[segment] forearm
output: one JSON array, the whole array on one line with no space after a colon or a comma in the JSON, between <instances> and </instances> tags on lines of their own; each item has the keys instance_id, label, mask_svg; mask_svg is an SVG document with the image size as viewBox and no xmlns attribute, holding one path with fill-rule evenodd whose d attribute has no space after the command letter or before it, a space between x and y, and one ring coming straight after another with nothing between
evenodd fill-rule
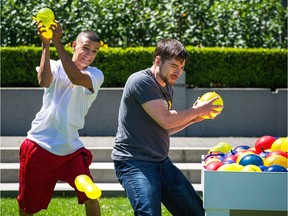
<instances>
[{"instance_id":1,"label":"forearm","mask_svg":"<svg viewBox=\"0 0 288 216\"><path fill-rule=\"evenodd\" d=\"M170 131L170 135L174 134L180 131L193 124L204 120L202 117L197 117L193 119L185 124L182 125L171 129Z\"/></svg>"},{"instance_id":2,"label":"forearm","mask_svg":"<svg viewBox=\"0 0 288 216\"><path fill-rule=\"evenodd\" d=\"M192 120L188 122L183 125L173 128L170 130L170 135L172 135L179 132L192 124L194 123L196 123Z\"/></svg>"},{"instance_id":3,"label":"forearm","mask_svg":"<svg viewBox=\"0 0 288 216\"><path fill-rule=\"evenodd\" d=\"M54 42L54 46L55 46L58 53L58 54L63 66L66 73L71 82L75 84L76 79L77 81L77 76L82 73L81 72L72 60L71 58L66 51L63 46L60 40L56 42Z\"/></svg>"},{"instance_id":4,"label":"forearm","mask_svg":"<svg viewBox=\"0 0 288 216\"><path fill-rule=\"evenodd\" d=\"M173 131L173 133L175 133L183 129L193 123L193 120L200 115L199 111L191 107L185 110L179 111L174 110L170 110L168 116L165 116L167 117L163 119L164 127Z\"/></svg>"},{"instance_id":5,"label":"forearm","mask_svg":"<svg viewBox=\"0 0 288 216\"><path fill-rule=\"evenodd\" d=\"M162 99L158 99L160 100L155 100L149 101L145 103L142 105L147 114L154 120L163 128L167 130L174 130L174 128L178 128L185 127L185 125L189 125L190 121L191 121L197 117L202 115L206 113L201 109L196 109L193 107L191 107L187 109L179 111L173 110L167 110L164 103Z\"/></svg>"},{"instance_id":6,"label":"forearm","mask_svg":"<svg viewBox=\"0 0 288 216\"><path fill-rule=\"evenodd\" d=\"M38 74L37 76L39 85L43 87L49 87L53 79L53 76L51 71L50 62L50 45L48 44L42 44L42 51L40 63Z\"/></svg>"}]
</instances>

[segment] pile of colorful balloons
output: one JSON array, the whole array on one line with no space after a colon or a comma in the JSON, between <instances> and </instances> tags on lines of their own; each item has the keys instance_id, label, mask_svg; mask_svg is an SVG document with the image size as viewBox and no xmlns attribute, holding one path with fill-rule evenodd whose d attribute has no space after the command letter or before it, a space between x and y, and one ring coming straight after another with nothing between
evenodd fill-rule
<instances>
[{"instance_id":1,"label":"pile of colorful balloons","mask_svg":"<svg viewBox=\"0 0 288 216\"><path fill-rule=\"evenodd\" d=\"M226 171L255 172L288 172L288 137L282 137L276 138L272 136L267 135L261 137L257 139L254 146L242 145L233 148L230 144L223 142L218 143L218 144L210 149L208 153L205 157L203 161L204 170Z\"/></svg>"}]
</instances>

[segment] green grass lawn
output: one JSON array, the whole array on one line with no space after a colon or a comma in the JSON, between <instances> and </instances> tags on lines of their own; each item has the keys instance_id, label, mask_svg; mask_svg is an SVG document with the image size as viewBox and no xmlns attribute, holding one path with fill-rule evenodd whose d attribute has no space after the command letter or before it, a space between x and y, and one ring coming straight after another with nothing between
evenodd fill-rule
<instances>
[{"instance_id":1,"label":"green grass lawn","mask_svg":"<svg viewBox=\"0 0 288 216\"><path fill-rule=\"evenodd\" d=\"M67 196L69 197L53 197L47 210L43 210L35 215L38 216L42 216L46 215L53 216L85 216L85 209L84 205L78 205L77 197L73 197ZM119 197L115 198L102 198L99 200L101 208L101 212L103 216L133 216L133 211L128 199L124 197ZM1 210L0 215L7 216L18 216L18 206L16 198L1 198L0 205ZM165 216L172 216L163 205L162 207L162 215Z\"/></svg>"}]
</instances>

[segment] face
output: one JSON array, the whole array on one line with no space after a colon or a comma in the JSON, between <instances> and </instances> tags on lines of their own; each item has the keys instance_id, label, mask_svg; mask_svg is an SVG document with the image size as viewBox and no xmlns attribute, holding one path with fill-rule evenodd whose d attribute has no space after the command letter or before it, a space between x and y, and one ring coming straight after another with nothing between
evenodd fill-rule
<instances>
[{"instance_id":1,"label":"face","mask_svg":"<svg viewBox=\"0 0 288 216\"><path fill-rule=\"evenodd\" d=\"M160 56L157 60L157 56L156 59L156 65L157 63L159 67L159 74L158 72L159 77L158 80L162 86L165 86L166 84L170 86L173 86L177 80L181 75L183 71L185 64L185 60L181 61L177 61L176 59L167 60L164 62L161 61Z\"/></svg>"},{"instance_id":2,"label":"face","mask_svg":"<svg viewBox=\"0 0 288 216\"><path fill-rule=\"evenodd\" d=\"M74 41L73 44L74 52L72 60L77 66L80 70L83 70L87 68L94 60L100 48L100 43L89 40L87 37L83 36Z\"/></svg>"}]
</instances>

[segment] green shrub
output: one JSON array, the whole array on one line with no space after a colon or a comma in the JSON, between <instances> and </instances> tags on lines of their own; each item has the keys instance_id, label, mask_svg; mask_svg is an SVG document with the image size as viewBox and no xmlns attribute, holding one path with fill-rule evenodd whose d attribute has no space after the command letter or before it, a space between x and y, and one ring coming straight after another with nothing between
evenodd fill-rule
<instances>
[{"instance_id":1,"label":"green shrub","mask_svg":"<svg viewBox=\"0 0 288 216\"><path fill-rule=\"evenodd\" d=\"M288 49L248 49L226 48L200 48L188 46L186 50L190 53L190 57L185 66L187 87L246 87L281 88L287 88L287 66L286 57L288 53ZM92 66L96 66L104 72L105 79L102 87L123 87L128 77L134 72L151 67L153 60L152 54L155 48L151 47L145 48L140 47L136 48L102 48ZM40 63L41 51L41 47L0 47L0 52L2 60L1 69L1 87L36 87L38 86L35 68ZM51 47L51 59L58 59L55 48ZM67 47L67 52L72 56L72 49Z\"/></svg>"},{"instance_id":2,"label":"green shrub","mask_svg":"<svg viewBox=\"0 0 288 216\"><path fill-rule=\"evenodd\" d=\"M39 65L41 56L41 48L37 47L0 47L1 55L1 87L33 87L38 86L37 75L35 67ZM57 58L56 53L53 47L51 53L51 58Z\"/></svg>"},{"instance_id":3,"label":"green shrub","mask_svg":"<svg viewBox=\"0 0 288 216\"><path fill-rule=\"evenodd\" d=\"M287 48L287 3L283 0L270 0L160 0L156 1L146 0L64 0L53 1L41 0L7 0L1 2L1 42L2 46L40 45L40 41L35 33L36 29L31 17L42 7L49 7L54 11L56 19L60 21L64 31L62 39L65 45L73 41L81 30L90 29L95 30L109 47L153 46L161 39L169 37L177 39L188 45L196 46L201 44L207 47L227 47L250 48L260 47L269 48Z\"/></svg>"},{"instance_id":4,"label":"green shrub","mask_svg":"<svg viewBox=\"0 0 288 216\"><path fill-rule=\"evenodd\" d=\"M188 62L185 68L187 72L186 79L187 84L193 87L252 87L281 88L287 87L287 61L286 63L287 49L249 49L217 48L191 48L190 46L189 50L191 57L190 62Z\"/></svg>"}]
</instances>

